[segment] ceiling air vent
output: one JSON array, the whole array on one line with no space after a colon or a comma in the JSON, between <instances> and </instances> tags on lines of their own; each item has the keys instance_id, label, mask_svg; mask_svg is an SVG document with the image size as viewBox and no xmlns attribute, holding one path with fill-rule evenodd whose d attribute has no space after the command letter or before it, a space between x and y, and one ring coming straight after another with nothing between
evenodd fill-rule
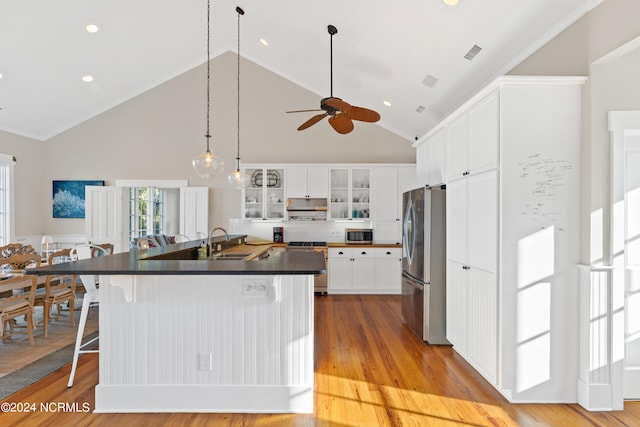
<instances>
[{"instance_id":1,"label":"ceiling air vent","mask_svg":"<svg viewBox=\"0 0 640 427\"><path fill-rule=\"evenodd\" d=\"M421 105L419 105L416 109L416 110L418 113L422 113L425 109L425 107Z\"/></svg>"},{"instance_id":2,"label":"ceiling air vent","mask_svg":"<svg viewBox=\"0 0 640 427\"><path fill-rule=\"evenodd\" d=\"M474 45L467 53L464 57L466 59L470 61L474 59L475 57L482 49L480 46L476 45Z\"/></svg>"},{"instance_id":3,"label":"ceiling air vent","mask_svg":"<svg viewBox=\"0 0 640 427\"><path fill-rule=\"evenodd\" d=\"M431 88L438 82L438 79L435 77L429 74L427 74L427 75L422 82L425 85Z\"/></svg>"}]
</instances>

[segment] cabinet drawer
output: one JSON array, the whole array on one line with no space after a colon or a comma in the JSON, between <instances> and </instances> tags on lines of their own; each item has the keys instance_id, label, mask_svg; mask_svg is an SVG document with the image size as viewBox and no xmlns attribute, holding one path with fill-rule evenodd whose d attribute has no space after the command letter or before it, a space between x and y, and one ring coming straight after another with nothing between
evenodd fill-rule
<instances>
[{"instance_id":1,"label":"cabinet drawer","mask_svg":"<svg viewBox=\"0 0 640 427\"><path fill-rule=\"evenodd\" d=\"M329 257L332 258L351 258L353 254L352 253L352 249L354 248L336 248L334 249L329 249Z\"/></svg>"},{"instance_id":2,"label":"cabinet drawer","mask_svg":"<svg viewBox=\"0 0 640 427\"><path fill-rule=\"evenodd\" d=\"M402 249L400 248L376 248L374 249L375 257L378 258L396 258L400 259L402 255Z\"/></svg>"},{"instance_id":3,"label":"cabinet drawer","mask_svg":"<svg viewBox=\"0 0 640 427\"><path fill-rule=\"evenodd\" d=\"M352 248L352 254L353 258L372 258L375 256L375 252L374 248L366 248L362 247L360 248Z\"/></svg>"},{"instance_id":4,"label":"cabinet drawer","mask_svg":"<svg viewBox=\"0 0 640 427\"><path fill-rule=\"evenodd\" d=\"M372 258L375 256L375 252L374 248L360 247L353 247L351 248L337 248L329 249L329 258Z\"/></svg>"}]
</instances>

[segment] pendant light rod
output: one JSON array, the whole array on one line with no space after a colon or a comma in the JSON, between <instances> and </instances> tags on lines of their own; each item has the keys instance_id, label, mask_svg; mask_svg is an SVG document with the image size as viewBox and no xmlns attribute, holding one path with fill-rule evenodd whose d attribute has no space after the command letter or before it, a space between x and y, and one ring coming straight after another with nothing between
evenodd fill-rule
<instances>
[{"instance_id":1,"label":"pendant light rod","mask_svg":"<svg viewBox=\"0 0 640 427\"><path fill-rule=\"evenodd\" d=\"M206 150L201 154L193 158L192 165L197 175L203 178L212 178L224 169L224 160L211 151L210 138L211 140L211 128L210 124L211 108L211 59L210 55L211 35L211 7L210 0L207 0L207 39L206 43L207 47L207 54L206 99L206 134L204 135L206 140Z\"/></svg>"},{"instance_id":2,"label":"pendant light rod","mask_svg":"<svg viewBox=\"0 0 640 427\"><path fill-rule=\"evenodd\" d=\"M237 17L238 22L237 29L237 143L236 172L240 173L240 19L241 15L244 15L244 10L240 7L236 7Z\"/></svg>"},{"instance_id":3,"label":"pendant light rod","mask_svg":"<svg viewBox=\"0 0 640 427\"><path fill-rule=\"evenodd\" d=\"M210 130L210 0L207 0L207 83L206 94L207 102L206 125L206 132L205 136L207 143L207 152L211 151L210 150L210 137L211 139Z\"/></svg>"}]
</instances>

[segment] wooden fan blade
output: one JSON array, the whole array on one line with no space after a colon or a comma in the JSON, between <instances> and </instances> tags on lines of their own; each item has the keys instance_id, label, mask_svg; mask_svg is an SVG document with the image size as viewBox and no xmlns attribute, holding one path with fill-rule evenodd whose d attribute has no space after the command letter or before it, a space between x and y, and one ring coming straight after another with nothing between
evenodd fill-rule
<instances>
[{"instance_id":1,"label":"wooden fan blade","mask_svg":"<svg viewBox=\"0 0 640 427\"><path fill-rule=\"evenodd\" d=\"M309 109L307 110L300 110L286 111L286 113L294 113L305 112L309 112L324 111L321 109Z\"/></svg>"},{"instance_id":2,"label":"wooden fan blade","mask_svg":"<svg viewBox=\"0 0 640 427\"><path fill-rule=\"evenodd\" d=\"M324 114L319 114L312 117L297 128L298 132L308 128L321 120L329 114L326 113L322 113Z\"/></svg>"},{"instance_id":3,"label":"wooden fan blade","mask_svg":"<svg viewBox=\"0 0 640 427\"><path fill-rule=\"evenodd\" d=\"M340 111L345 112L352 108L351 105L344 101L338 98L327 98L324 102L327 106L331 107Z\"/></svg>"},{"instance_id":4,"label":"wooden fan blade","mask_svg":"<svg viewBox=\"0 0 640 427\"><path fill-rule=\"evenodd\" d=\"M329 118L329 123L333 128L337 132L341 134L346 134L352 131L354 128L353 122L344 114L339 114Z\"/></svg>"},{"instance_id":5,"label":"wooden fan blade","mask_svg":"<svg viewBox=\"0 0 640 427\"><path fill-rule=\"evenodd\" d=\"M344 112L350 119L355 120L367 122L376 122L380 119L380 115L375 111L368 109L360 107L354 106L350 106L352 107L348 110Z\"/></svg>"}]
</instances>

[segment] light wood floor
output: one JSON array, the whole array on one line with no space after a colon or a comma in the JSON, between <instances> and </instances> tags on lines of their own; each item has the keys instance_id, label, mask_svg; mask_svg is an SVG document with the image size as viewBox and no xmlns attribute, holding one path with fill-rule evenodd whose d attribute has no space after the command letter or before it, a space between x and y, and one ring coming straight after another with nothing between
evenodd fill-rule
<instances>
[{"instance_id":1,"label":"light wood floor","mask_svg":"<svg viewBox=\"0 0 640 427\"><path fill-rule=\"evenodd\" d=\"M510 404L448 347L430 347L419 341L403 324L400 312L400 299L395 296L329 296L316 298L316 338L315 411L313 415L227 414L94 414L90 412L54 413L0 414L0 425L79 425L108 426L117 425L222 426L449 426L455 425L498 426L640 426L640 403L626 403L624 411L591 413L576 405ZM98 380L98 361L95 355L82 356L73 389L66 388L69 366L64 367L35 384L7 398L7 402L56 402L77 403L80 409L85 402L92 410L94 405L94 388Z\"/></svg>"}]
</instances>

